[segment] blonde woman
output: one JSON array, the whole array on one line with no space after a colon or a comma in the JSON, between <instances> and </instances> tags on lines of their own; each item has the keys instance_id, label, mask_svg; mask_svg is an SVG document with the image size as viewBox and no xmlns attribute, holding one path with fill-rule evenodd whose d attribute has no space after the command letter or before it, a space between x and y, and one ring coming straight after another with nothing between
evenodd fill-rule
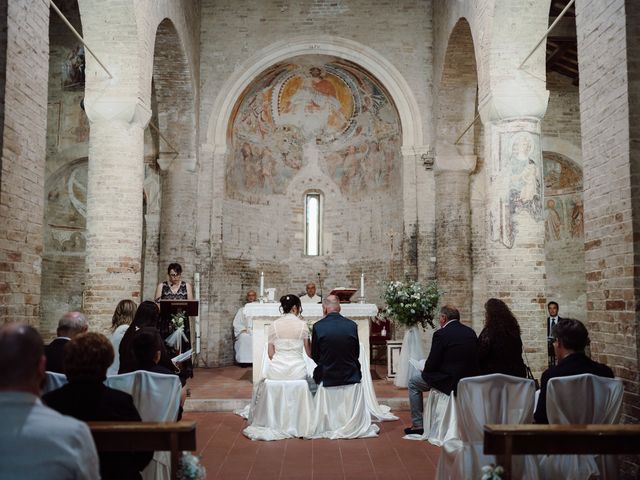
<instances>
[{"instance_id":1,"label":"blonde woman","mask_svg":"<svg viewBox=\"0 0 640 480\"><path fill-rule=\"evenodd\" d=\"M119 302L114 312L112 319L112 329L111 342L115 353L113 362L107 372L107 376L116 375L118 372L120 364L119 347L122 339L133 319L137 309L136 303L127 299Z\"/></svg>"}]
</instances>

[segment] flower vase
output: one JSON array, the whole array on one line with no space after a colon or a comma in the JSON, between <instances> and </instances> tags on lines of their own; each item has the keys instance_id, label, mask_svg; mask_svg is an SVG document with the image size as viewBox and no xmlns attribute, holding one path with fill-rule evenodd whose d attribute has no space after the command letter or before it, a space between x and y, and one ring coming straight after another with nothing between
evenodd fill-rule
<instances>
[{"instance_id":1,"label":"flower vase","mask_svg":"<svg viewBox=\"0 0 640 480\"><path fill-rule=\"evenodd\" d=\"M402 388L407 388L409 379L414 375L420 373L415 367L411 365L410 360L420 361L425 358L424 350L422 344L420 328L417 324L407 329L404 335L399 361L396 371L396 375L394 381L395 386Z\"/></svg>"}]
</instances>

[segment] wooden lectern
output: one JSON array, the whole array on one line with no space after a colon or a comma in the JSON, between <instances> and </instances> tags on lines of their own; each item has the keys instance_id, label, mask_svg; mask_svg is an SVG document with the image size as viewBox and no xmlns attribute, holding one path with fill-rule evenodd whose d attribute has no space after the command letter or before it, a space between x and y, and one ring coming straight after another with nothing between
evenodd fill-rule
<instances>
[{"instance_id":1,"label":"wooden lectern","mask_svg":"<svg viewBox=\"0 0 640 480\"><path fill-rule=\"evenodd\" d=\"M163 300L159 300L161 318L166 319L170 319L172 315L183 311L188 316L198 316L199 304L199 300L180 300L167 299Z\"/></svg>"}]
</instances>

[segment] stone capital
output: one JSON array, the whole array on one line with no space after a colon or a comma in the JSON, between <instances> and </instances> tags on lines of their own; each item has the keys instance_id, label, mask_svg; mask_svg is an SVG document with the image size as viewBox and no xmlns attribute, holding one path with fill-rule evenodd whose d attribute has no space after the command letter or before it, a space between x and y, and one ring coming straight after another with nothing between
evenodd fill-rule
<instances>
[{"instance_id":1,"label":"stone capital","mask_svg":"<svg viewBox=\"0 0 640 480\"><path fill-rule=\"evenodd\" d=\"M92 124L97 123L121 122L145 128L151 117L151 109L141 101L138 97L126 96L103 96L92 100L87 100L84 105L86 114Z\"/></svg>"},{"instance_id":2,"label":"stone capital","mask_svg":"<svg viewBox=\"0 0 640 480\"><path fill-rule=\"evenodd\" d=\"M157 162L159 166L162 171L166 171L170 169L174 164L178 166L183 166L185 170L191 172L195 172L197 168L197 159L194 155L186 156L182 156L176 153L170 152L160 153L158 156Z\"/></svg>"},{"instance_id":3,"label":"stone capital","mask_svg":"<svg viewBox=\"0 0 640 480\"><path fill-rule=\"evenodd\" d=\"M442 155L435 155L434 172L438 173L447 171L472 173L475 170L477 158L475 155L449 155L446 154Z\"/></svg>"},{"instance_id":4,"label":"stone capital","mask_svg":"<svg viewBox=\"0 0 640 480\"><path fill-rule=\"evenodd\" d=\"M422 163L427 170L429 170L432 168L434 160L434 152L433 148L429 145L412 145L408 146L401 146L401 152L404 158L413 157L416 161Z\"/></svg>"},{"instance_id":5,"label":"stone capital","mask_svg":"<svg viewBox=\"0 0 640 480\"><path fill-rule=\"evenodd\" d=\"M522 81L512 80L504 80L495 85L487 94L480 99L478 107L483 124L516 118L536 118L540 120L544 117L547 107L550 92L537 84L528 84Z\"/></svg>"}]
</instances>

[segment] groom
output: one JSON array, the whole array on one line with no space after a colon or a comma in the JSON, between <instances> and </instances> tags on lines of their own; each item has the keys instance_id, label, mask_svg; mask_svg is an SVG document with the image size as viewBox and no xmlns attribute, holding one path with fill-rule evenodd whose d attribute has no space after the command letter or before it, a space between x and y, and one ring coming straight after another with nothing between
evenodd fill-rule
<instances>
[{"instance_id":1,"label":"groom","mask_svg":"<svg viewBox=\"0 0 640 480\"><path fill-rule=\"evenodd\" d=\"M356 323L340 314L340 306L339 299L334 295L329 295L322 301L324 318L314 324L312 334L312 358L317 364L313 374L314 381L318 384L322 383L325 387L329 387L361 383L361 367L358 359L359 355L359 341Z\"/></svg>"}]
</instances>

